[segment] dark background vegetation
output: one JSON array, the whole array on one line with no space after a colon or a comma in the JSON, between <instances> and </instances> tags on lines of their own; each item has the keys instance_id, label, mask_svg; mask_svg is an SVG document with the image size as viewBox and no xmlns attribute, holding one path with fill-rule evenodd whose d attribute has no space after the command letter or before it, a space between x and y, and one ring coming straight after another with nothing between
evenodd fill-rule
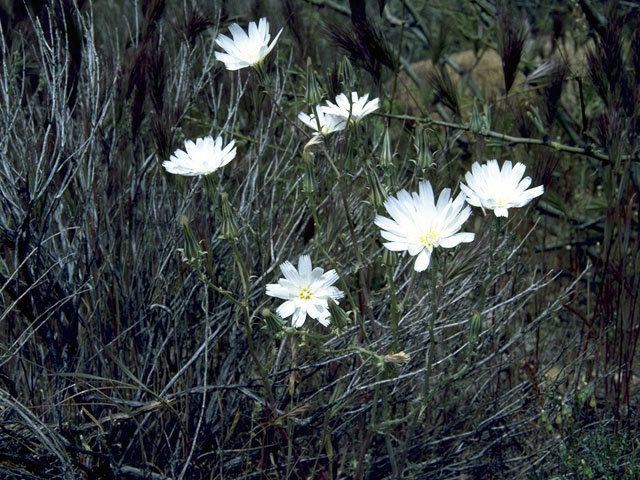
<instances>
[{"instance_id":1,"label":"dark background vegetation","mask_svg":"<svg viewBox=\"0 0 640 480\"><path fill-rule=\"evenodd\" d=\"M636 2L432 1L303 0L214 2L148 0L112 2L81 0L1 1L0 8L0 477L22 479L457 478L637 478L640 474L639 416L640 254L639 200L640 8ZM477 210L465 229L475 231L477 241L441 256L436 278L429 272L413 277L409 259L384 252L372 217L381 211L379 194L415 189L420 178L453 189L472 163L492 158L524 162L536 185L545 184L545 195L499 225ZM349 324L326 329L309 320L300 332L267 327L265 307L276 308L263 289L279 277L278 264L310 252L318 265L338 269L350 299L342 302ZM239 157L214 176L217 190L227 192L240 229L237 242L252 277L247 296L252 315L251 335L261 367L251 358L239 308L204 284L201 276L239 296L243 287L228 243L222 237L217 195L200 180L169 176L160 165L187 139L219 134L236 139ZM316 149L312 190L301 152L308 139L294 123L298 111L309 111L315 81L327 99L351 89L381 98L382 108L354 130L327 140L326 149L342 172L339 177ZM229 72L213 58L214 38L236 20L244 27L264 15L283 35L265 63L269 82L261 84L251 71ZM183 214L206 254L195 268L183 262ZM411 356L405 364L392 361L401 350ZM258 373L267 370L269 386Z\"/></svg>"}]
</instances>

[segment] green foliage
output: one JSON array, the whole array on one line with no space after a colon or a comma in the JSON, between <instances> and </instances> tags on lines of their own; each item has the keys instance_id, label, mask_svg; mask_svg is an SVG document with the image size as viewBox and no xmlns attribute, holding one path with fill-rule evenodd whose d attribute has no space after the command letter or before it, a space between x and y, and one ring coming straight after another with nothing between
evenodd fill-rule
<instances>
[{"instance_id":1,"label":"green foliage","mask_svg":"<svg viewBox=\"0 0 640 480\"><path fill-rule=\"evenodd\" d=\"M559 479L578 478L582 479L629 480L637 478L640 474L640 444L638 440L627 433L614 433L605 428L596 428L595 430L579 431L567 436L560 451L553 454L557 463L557 467L551 470L540 470L535 473L529 474L528 478L533 479L554 477Z\"/></svg>"}]
</instances>

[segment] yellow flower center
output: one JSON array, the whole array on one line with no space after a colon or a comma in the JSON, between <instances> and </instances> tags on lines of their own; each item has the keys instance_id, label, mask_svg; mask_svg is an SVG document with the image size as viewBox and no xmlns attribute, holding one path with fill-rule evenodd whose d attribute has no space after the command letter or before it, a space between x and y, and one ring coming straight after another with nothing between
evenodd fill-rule
<instances>
[{"instance_id":1,"label":"yellow flower center","mask_svg":"<svg viewBox=\"0 0 640 480\"><path fill-rule=\"evenodd\" d=\"M498 197L500 198L497 198L497 202L500 207L501 205L501 207L505 205L505 201L502 197Z\"/></svg>"},{"instance_id":2,"label":"yellow flower center","mask_svg":"<svg viewBox=\"0 0 640 480\"><path fill-rule=\"evenodd\" d=\"M306 287L299 290L299 298L303 300L310 300L312 297L312 293L310 289Z\"/></svg>"},{"instance_id":3,"label":"yellow flower center","mask_svg":"<svg viewBox=\"0 0 640 480\"><path fill-rule=\"evenodd\" d=\"M421 234L419 238L420 243L428 247L434 247L437 242L439 235L435 232L431 230L429 231Z\"/></svg>"}]
</instances>

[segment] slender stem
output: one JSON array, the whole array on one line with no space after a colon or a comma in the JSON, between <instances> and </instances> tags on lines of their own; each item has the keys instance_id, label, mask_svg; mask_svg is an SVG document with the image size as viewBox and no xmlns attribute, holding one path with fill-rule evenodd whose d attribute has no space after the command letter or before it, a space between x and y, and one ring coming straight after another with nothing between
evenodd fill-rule
<instances>
[{"instance_id":1,"label":"slender stem","mask_svg":"<svg viewBox=\"0 0 640 480\"><path fill-rule=\"evenodd\" d=\"M391 265L386 265L386 279L390 289L391 301L391 324L393 343L392 350L395 351L398 347L399 338L398 327L400 314L401 314L397 299L396 291L396 287L393 276L393 270Z\"/></svg>"},{"instance_id":2,"label":"slender stem","mask_svg":"<svg viewBox=\"0 0 640 480\"><path fill-rule=\"evenodd\" d=\"M290 364L291 372L289 376L289 393L290 401L289 410L293 412L294 406L296 369L297 365L296 361L297 347L297 343L295 335L291 335L289 338L290 342L291 356ZM293 446L294 426L289 417L286 417L287 435L287 472L288 476L292 476L294 470L293 466L294 452Z\"/></svg>"},{"instance_id":3,"label":"slender stem","mask_svg":"<svg viewBox=\"0 0 640 480\"><path fill-rule=\"evenodd\" d=\"M489 255L490 263L490 281L486 283L485 300L487 296L491 287L494 286L497 280L497 259L496 252L498 244L498 241L501 229L501 223L499 217L494 216L492 224L492 234L490 242L490 257Z\"/></svg>"},{"instance_id":4,"label":"slender stem","mask_svg":"<svg viewBox=\"0 0 640 480\"><path fill-rule=\"evenodd\" d=\"M374 316L369 303L369 299L370 295L368 287L368 283L364 277L364 263L351 214L349 208L345 189L344 178L333 162L331 156L325 148L324 151L326 157L335 171L337 175L340 196L349 228L350 235L352 240L357 262L360 267L358 270L359 285L362 290L363 302L364 310L369 318L374 334L377 340L378 335ZM347 129L345 143L349 143L348 135L351 129Z\"/></svg>"},{"instance_id":5,"label":"slender stem","mask_svg":"<svg viewBox=\"0 0 640 480\"><path fill-rule=\"evenodd\" d=\"M246 303L248 299L249 295L250 284L249 277L249 273L241 253L240 252L234 239L229 239L230 244L239 269L241 273L241 278L243 286L243 302Z\"/></svg>"},{"instance_id":6,"label":"slender stem","mask_svg":"<svg viewBox=\"0 0 640 480\"><path fill-rule=\"evenodd\" d=\"M402 301L401 300L400 305L399 307L401 312L403 312L406 303L410 297L410 295L413 289L413 286L415 282L416 274L415 269L412 268L410 277L405 294Z\"/></svg>"},{"instance_id":7,"label":"slender stem","mask_svg":"<svg viewBox=\"0 0 640 480\"><path fill-rule=\"evenodd\" d=\"M585 147L576 147L563 144L543 138L544 139L517 137L498 132L488 130L473 133L482 137L494 138L512 144L523 144L545 146L563 152L572 153L594 158L607 162L611 162L609 156L593 150L594 145L588 145ZM402 115L378 113L379 116L402 120L408 120L422 122L428 125L433 125L465 131L471 131L471 126L427 118L407 115ZM624 159L636 158L635 157L627 155L622 157Z\"/></svg>"},{"instance_id":8,"label":"slender stem","mask_svg":"<svg viewBox=\"0 0 640 480\"><path fill-rule=\"evenodd\" d=\"M381 385L376 387L376 388L380 387L380 391L382 399L382 406L383 410L382 415L382 419L386 421L391 418L391 409L388 395L389 385ZM385 435L385 444L391 465L392 469L392 476L397 477L399 473L398 464L390 435ZM385 379L389 376L385 374Z\"/></svg>"},{"instance_id":9,"label":"slender stem","mask_svg":"<svg viewBox=\"0 0 640 480\"><path fill-rule=\"evenodd\" d=\"M342 180L340 183L340 191L341 197L349 227L350 232L359 267L358 272L359 283L362 290L364 309L369 317L374 334L377 340L378 335L374 317L369 302L369 293L368 284L364 276L364 264L353 222L350 214L346 197L345 188Z\"/></svg>"},{"instance_id":10,"label":"slender stem","mask_svg":"<svg viewBox=\"0 0 640 480\"><path fill-rule=\"evenodd\" d=\"M208 279L205 276L201 271L197 271L198 276L202 282L206 284L210 288L216 292L224 296L233 303L237 306L241 306L244 304L235 298L230 291L228 291L214 284Z\"/></svg>"},{"instance_id":11,"label":"slender stem","mask_svg":"<svg viewBox=\"0 0 640 480\"><path fill-rule=\"evenodd\" d=\"M297 123L289 118L283 111L280 106L280 102L276 101L271 91L271 85L270 78L264 70L264 66L261 64L254 66L254 70L257 74L258 82L262 88L262 92L271 100L271 103L276 112L286 123L291 125L308 139L312 136Z\"/></svg>"},{"instance_id":12,"label":"slender stem","mask_svg":"<svg viewBox=\"0 0 640 480\"><path fill-rule=\"evenodd\" d=\"M241 273L241 277L243 286L243 300L239 305L242 311L244 319L244 326L250 352L252 358L263 380L264 388L270 404L275 408L275 399L273 395L272 387L263 363L258 357L253 340L251 324L252 318L249 310L248 303L250 288L249 273L243 258L238 248L234 238L229 238L228 240L231 246L236 262Z\"/></svg>"},{"instance_id":13,"label":"slender stem","mask_svg":"<svg viewBox=\"0 0 640 480\"><path fill-rule=\"evenodd\" d=\"M317 214L317 206L313 194L309 193L308 198L315 226L316 233L316 237L321 237L322 225ZM339 280L344 291L350 303L353 310L357 312L358 306L350 292L348 285L342 275L339 275ZM338 266L334 259L324 247L321 241L316 241L315 243L323 255L329 262L334 270L339 271Z\"/></svg>"},{"instance_id":14,"label":"slender stem","mask_svg":"<svg viewBox=\"0 0 640 480\"><path fill-rule=\"evenodd\" d=\"M359 315L359 310L358 305L352 295L344 277L340 274L338 275L341 286L351 305L352 310L360 327L361 333L366 342L369 344L370 342L363 323L361 315ZM311 193L309 193L308 198L310 205L313 219L316 226L316 236L319 237L321 233L321 224L317 214L315 199ZM324 247L321 241L316 240L315 244L320 250L323 255L329 262L334 270L339 273L340 269L334 259Z\"/></svg>"},{"instance_id":15,"label":"slender stem","mask_svg":"<svg viewBox=\"0 0 640 480\"><path fill-rule=\"evenodd\" d=\"M430 297L431 303L431 315L429 319L429 340L430 344L427 359L427 365L425 373L425 380L423 386L423 393L425 397L429 393L430 387L432 368L434 360L435 348L435 323L437 318L438 308L437 288L438 270L437 257L434 251L432 257L431 274L432 272Z\"/></svg>"},{"instance_id":16,"label":"slender stem","mask_svg":"<svg viewBox=\"0 0 640 480\"><path fill-rule=\"evenodd\" d=\"M425 411L430 400L438 387L431 388L432 379L431 376L435 350L435 323L437 318L438 306L437 290L438 264L435 252L432 253L430 268L432 276L430 298L432 311L429 320L429 349L425 361L425 373L418 405L415 406L409 416L409 421L407 427L407 433L399 464L400 468L397 473L396 478L400 479L403 471L410 444L413 438L418 421L422 413Z\"/></svg>"},{"instance_id":17,"label":"slender stem","mask_svg":"<svg viewBox=\"0 0 640 480\"><path fill-rule=\"evenodd\" d=\"M364 263L352 218L349 209L345 189L344 178L336 167L328 151L324 147L323 150L325 156L336 174L339 187L340 196L343 206L355 252L357 262L360 267L358 270L359 285L362 290L364 312L366 312L370 320L375 337L378 338L377 329L375 325L375 319L369 303L369 294L368 283L364 277L364 270L363 272ZM359 312L353 301L354 308L354 312ZM349 142L349 138L345 138L345 142ZM369 341L365 333L365 338L369 344ZM362 325L362 330L364 334L364 328ZM349 130L346 131L348 135Z\"/></svg>"},{"instance_id":18,"label":"slender stem","mask_svg":"<svg viewBox=\"0 0 640 480\"><path fill-rule=\"evenodd\" d=\"M197 439L203 422L204 415L206 408L208 373L208 349L210 329L209 306L209 295L205 287L204 309L205 324L204 347L204 360L202 398L198 419L190 450L186 461L177 480L183 480L188 468L191 464L191 459L195 451L197 443Z\"/></svg>"}]
</instances>

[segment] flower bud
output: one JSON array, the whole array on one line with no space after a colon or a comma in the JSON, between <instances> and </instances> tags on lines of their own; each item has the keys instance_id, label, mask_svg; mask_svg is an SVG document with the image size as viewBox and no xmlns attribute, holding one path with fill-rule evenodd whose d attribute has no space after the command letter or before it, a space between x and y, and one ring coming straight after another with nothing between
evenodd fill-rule
<instances>
[{"instance_id":1,"label":"flower bud","mask_svg":"<svg viewBox=\"0 0 640 480\"><path fill-rule=\"evenodd\" d=\"M306 73L306 99L307 105L315 105L319 103L322 99L324 95L319 83L317 75L312 65L311 59L310 57L307 58Z\"/></svg>"},{"instance_id":2,"label":"flower bud","mask_svg":"<svg viewBox=\"0 0 640 480\"><path fill-rule=\"evenodd\" d=\"M207 252L202 250L200 243L196 239L194 234L190 226L188 218L184 215L181 215L180 220L183 226L183 231L185 243L184 249L180 249L182 256L182 260L189 265L195 268L200 266L201 259Z\"/></svg>"},{"instance_id":3,"label":"flower bud","mask_svg":"<svg viewBox=\"0 0 640 480\"><path fill-rule=\"evenodd\" d=\"M379 164L382 168L386 169L392 166L393 158L389 129L388 126L385 130L383 138L382 147Z\"/></svg>"},{"instance_id":4,"label":"flower bud","mask_svg":"<svg viewBox=\"0 0 640 480\"><path fill-rule=\"evenodd\" d=\"M275 335L279 335L283 332L283 328L285 324L284 320L275 312L271 312L269 309L265 308L261 310L261 314L264 319L266 329L271 333Z\"/></svg>"},{"instance_id":5,"label":"flower bud","mask_svg":"<svg viewBox=\"0 0 640 480\"><path fill-rule=\"evenodd\" d=\"M331 322L338 330L342 330L347 327L350 322L350 320L347 314L333 299L329 298L328 301L328 307L331 317Z\"/></svg>"},{"instance_id":6,"label":"flower bud","mask_svg":"<svg viewBox=\"0 0 640 480\"><path fill-rule=\"evenodd\" d=\"M338 76L345 89L350 92L352 88L355 83L355 76L353 67L347 56L345 55L342 60L339 66L338 71Z\"/></svg>"},{"instance_id":7,"label":"flower bud","mask_svg":"<svg viewBox=\"0 0 640 480\"><path fill-rule=\"evenodd\" d=\"M427 131L423 127L418 127L415 131L413 136L417 159L416 161L419 168L424 171L432 167L434 163L430 148Z\"/></svg>"},{"instance_id":8,"label":"flower bud","mask_svg":"<svg viewBox=\"0 0 640 480\"><path fill-rule=\"evenodd\" d=\"M309 194L313 194L316 190L316 184L317 184L315 175L314 154L311 152L304 152L303 155L304 167L303 188L303 192Z\"/></svg>"},{"instance_id":9,"label":"flower bud","mask_svg":"<svg viewBox=\"0 0 640 480\"><path fill-rule=\"evenodd\" d=\"M380 180L375 170L370 166L372 165L367 165L366 172L369 183L370 189L370 194L371 200L375 207L378 207L383 205L387 197L387 193L386 189Z\"/></svg>"},{"instance_id":10,"label":"flower bud","mask_svg":"<svg viewBox=\"0 0 640 480\"><path fill-rule=\"evenodd\" d=\"M477 134L482 131L482 122L480 116L479 110L478 109L477 102L474 102L469 126L469 131L472 133Z\"/></svg>"},{"instance_id":11,"label":"flower bud","mask_svg":"<svg viewBox=\"0 0 640 480\"><path fill-rule=\"evenodd\" d=\"M470 132L475 133L473 134L485 133L490 130L490 110L487 104L484 107L484 112L485 113L481 114L478 107L477 102L474 102L469 126Z\"/></svg>"},{"instance_id":12,"label":"flower bud","mask_svg":"<svg viewBox=\"0 0 640 480\"><path fill-rule=\"evenodd\" d=\"M225 239L234 239L238 237L239 232L239 228L232 211L231 206L228 199L228 195L224 192L220 195L221 203L221 217L222 215L221 230L222 234Z\"/></svg>"}]
</instances>

